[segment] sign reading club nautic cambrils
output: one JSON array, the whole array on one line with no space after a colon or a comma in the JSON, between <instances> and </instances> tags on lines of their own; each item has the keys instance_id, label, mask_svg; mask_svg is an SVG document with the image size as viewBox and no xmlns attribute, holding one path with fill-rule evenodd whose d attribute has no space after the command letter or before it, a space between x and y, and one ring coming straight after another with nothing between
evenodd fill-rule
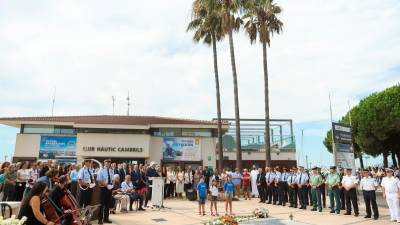
<instances>
[{"instance_id":1,"label":"sign reading club nautic cambrils","mask_svg":"<svg viewBox=\"0 0 400 225\"><path fill-rule=\"evenodd\" d=\"M190 161L201 161L200 138L168 137L164 137L163 140L163 144L162 148L163 152L163 159L166 160Z\"/></svg>"},{"instance_id":2,"label":"sign reading club nautic cambrils","mask_svg":"<svg viewBox=\"0 0 400 225\"><path fill-rule=\"evenodd\" d=\"M75 157L76 155L76 144L77 140L76 136L55 136L41 135L40 144L39 155L39 159L51 159L62 158Z\"/></svg>"},{"instance_id":3,"label":"sign reading club nautic cambrils","mask_svg":"<svg viewBox=\"0 0 400 225\"><path fill-rule=\"evenodd\" d=\"M352 133L351 126L350 126L346 124L336 123L332 123L333 131L334 142L336 150L336 165L343 168L355 168L355 162L354 151L352 145Z\"/></svg>"},{"instance_id":4,"label":"sign reading club nautic cambrils","mask_svg":"<svg viewBox=\"0 0 400 225\"><path fill-rule=\"evenodd\" d=\"M83 146L83 151L90 151L107 152L143 152L143 148L139 147L107 147L103 146L99 147L89 146Z\"/></svg>"}]
</instances>

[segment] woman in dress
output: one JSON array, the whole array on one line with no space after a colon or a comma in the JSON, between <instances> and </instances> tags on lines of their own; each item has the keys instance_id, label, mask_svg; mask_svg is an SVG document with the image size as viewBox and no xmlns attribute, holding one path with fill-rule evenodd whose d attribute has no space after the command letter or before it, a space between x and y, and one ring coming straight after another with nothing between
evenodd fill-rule
<instances>
[{"instance_id":1,"label":"woman in dress","mask_svg":"<svg viewBox=\"0 0 400 225\"><path fill-rule=\"evenodd\" d=\"M190 166L188 166L184 174L184 191L186 192L190 189L192 188L193 177L192 170Z\"/></svg>"},{"instance_id":2,"label":"woman in dress","mask_svg":"<svg viewBox=\"0 0 400 225\"><path fill-rule=\"evenodd\" d=\"M199 168L197 168L193 177L193 184L194 182L193 186L196 191L195 192L198 190L196 189L202 175L201 174Z\"/></svg>"},{"instance_id":3,"label":"woman in dress","mask_svg":"<svg viewBox=\"0 0 400 225\"><path fill-rule=\"evenodd\" d=\"M167 170L166 185L167 183L167 197L169 198L174 197L174 193L175 179L175 173L171 167L168 167Z\"/></svg>"},{"instance_id":4,"label":"woman in dress","mask_svg":"<svg viewBox=\"0 0 400 225\"><path fill-rule=\"evenodd\" d=\"M182 198L182 194L184 190L184 174L181 168L179 167L177 167L176 182L176 193L178 198Z\"/></svg>"},{"instance_id":5,"label":"woman in dress","mask_svg":"<svg viewBox=\"0 0 400 225\"><path fill-rule=\"evenodd\" d=\"M20 219L25 216L27 219L25 224L28 225L54 225L55 223L47 220L45 216L42 214L41 209L41 201L43 197L47 191L48 190L47 185L45 182L37 182L32 188L25 198L21 204L21 205L18 217Z\"/></svg>"}]
</instances>

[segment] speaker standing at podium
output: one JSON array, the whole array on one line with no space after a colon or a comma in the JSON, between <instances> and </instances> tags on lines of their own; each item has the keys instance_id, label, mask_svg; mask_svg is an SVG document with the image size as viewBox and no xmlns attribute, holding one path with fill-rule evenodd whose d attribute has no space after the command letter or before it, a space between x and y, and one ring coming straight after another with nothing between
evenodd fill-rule
<instances>
[{"instance_id":1,"label":"speaker standing at podium","mask_svg":"<svg viewBox=\"0 0 400 225\"><path fill-rule=\"evenodd\" d=\"M99 211L98 220L99 220L98 224L108 223L112 223L113 222L109 220L109 212L111 197L111 191L113 187L112 183L113 183L114 171L110 168L110 164L112 162L108 159L104 161L104 167L98 171L97 181L99 182L99 186L101 187L101 205Z\"/></svg>"},{"instance_id":2,"label":"speaker standing at podium","mask_svg":"<svg viewBox=\"0 0 400 225\"><path fill-rule=\"evenodd\" d=\"M153 160L150 164L150 167L147 169L146 174L146 178L148 187L147 190L147 194L145 202L145 207L147 207L148 200L151 200L152 192L152 182L151 178L154 177L158 177L158 174L155 168L155 163Z\"/></svg>"}]
</instances>

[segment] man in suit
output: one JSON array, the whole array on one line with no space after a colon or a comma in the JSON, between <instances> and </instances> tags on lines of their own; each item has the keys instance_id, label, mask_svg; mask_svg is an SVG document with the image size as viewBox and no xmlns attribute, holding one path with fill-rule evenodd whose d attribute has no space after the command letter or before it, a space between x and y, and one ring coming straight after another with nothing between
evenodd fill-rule
<instances>
[{"instance_id":1,"label":"man in suit","mask_svg":"<svg viewBox=\"0 0 400 225\"><path fill-rule=\"evenodd\" d=\"M133 169L130 173L132 181L134 184L138 182L140 178L141 174L139 168L138 170L138 165L134 165Z\"/></svg>"},{"instance_id":2,"label":"man in suit","mask_svg":"<svg viewBox=\"0 0 400 225\"><path fill-rule=\"evenodd\" d=\"M262 169L263 168L260 168L258 169L259 173L257 176L257 180L256 181L258 191L260 200L260 202L265 203L266 199L266 191L265 193L266 181L265 174Z\"/></svg>"},{"instance_id":3,"label":"man in suit","mask_svg":"<svg viewBox=\"0 0 400 225\"><path fill-rule=\"evenodd\" d=\"M129 173L129 172L127 168L127 164L125 163L123 163L122 166L123 167L119 169L118 173L120 177L120 178L123 182L125 180L125 176L130 174Z\"/></svg>"}]
</instances>

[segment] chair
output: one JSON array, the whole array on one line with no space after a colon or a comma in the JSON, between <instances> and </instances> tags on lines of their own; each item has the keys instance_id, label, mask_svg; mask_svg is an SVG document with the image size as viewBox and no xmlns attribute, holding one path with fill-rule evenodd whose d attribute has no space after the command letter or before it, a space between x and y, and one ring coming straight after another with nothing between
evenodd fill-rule
<instances>
[{"instance_id":1,"label":"chair","mask_svg":"<svg viewBox=\"0 0 400 225\"><path fill-rule=\"evenodd\" d=\"M8 207L9 212L9 216L8 218L11 218L12 212L12 207L7 203L2 202L0 208L1 206L1 214L3 218L7 218L6 216L6 210Z\"/></svg>"}]
</instances>

